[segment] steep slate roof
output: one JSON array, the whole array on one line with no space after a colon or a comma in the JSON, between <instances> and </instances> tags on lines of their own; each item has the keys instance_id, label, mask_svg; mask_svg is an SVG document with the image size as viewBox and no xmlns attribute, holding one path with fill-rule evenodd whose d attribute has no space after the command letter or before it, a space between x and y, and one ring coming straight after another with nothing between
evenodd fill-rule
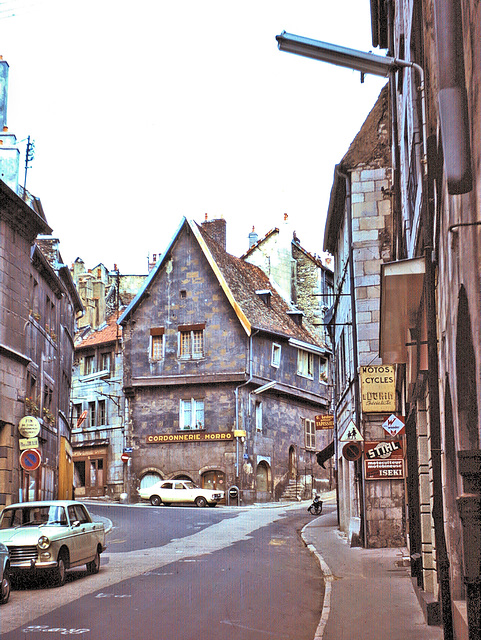
<instances>
[{"instance_id":1,"label":"steep slate roof","mask_svg":"<svg viewBox=\"0 0 481 640\"><path fill-rule=\"evenodd\" d=\"M89 348L100 345L114 342L122 338L122 327L117 324L117 320L121 312L117 311L106 318L106 324L101 328L91 332L84 338L76 338L75 343L75 349Z\"/></svg>"},{"instance_id":2,"label":"steep slate roof","mask_svg":"<svg viewBox=\"0 0 481 640\"><path fill-rule=\"evenodd\" d=\"M252 330L259 330L307 343L322 348L326 347L316 336L307 321L303 318L303 326L299 326L292 318L287 315L287 311L294 311L273 288L268 278L261 269L227 253L200 225L184 218L170 244L135 298L119 319L119 324L123 324L137 307L168 255L177 236L185 225L189 226L237 316L247 334L251 336ZM266 290L271 291L270 306L267 306L255 291Z\"/></svg>"}]
</instances>

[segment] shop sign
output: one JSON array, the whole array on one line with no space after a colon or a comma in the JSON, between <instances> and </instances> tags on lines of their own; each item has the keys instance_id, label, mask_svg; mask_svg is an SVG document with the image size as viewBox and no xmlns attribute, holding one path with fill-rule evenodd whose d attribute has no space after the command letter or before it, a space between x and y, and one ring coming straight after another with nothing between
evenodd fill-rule
<instances>
[{"instance_id":1,"label":"shop sign","mask_svg":"<svg viewBox=\"0 0 481 640\"><path fill-rule=\"evenodd\" d=\"M30 416L24 416L20 421L18 427L20 434L25 438L34 438L39 434L40 430L40 424L36 417Z\"/></svg>"},{"instance_id":2,"label":"shop sign","mask_svg":"<svg viewBox=\"0 0 481 640\"><path fill-rule=\"evenodd\" d=\"M315 415L315 429L318 430L332 429L334 426L334 417L331 413L327 415Z\"/></svg>"},{"instance_id":3,"label":"shop sign","mask_svg":"<svg viewBox=\"0 0 481 640\"><path fill-rule=\"evenodd\" d=\"M36 436L32 438L20 438L19 441L19 447L21 451L29 449L37 449L39 446L39 440Z\"/></svg>"},{"instance_id":4,"label":"shop sign","mask_svg":"<svg viewBox=\"0 0 481 640\"><path fill-rule=\"evenodd\" d=\"M146 443L165 444L171 444L185 442L210 442L233 441L235 435L231 432L221 432L213 433L193 432L195 433L155 434L151 434L146 437Z\"/></svg>"},{"instance_id":5,"label":"shop sign","mask_svg":"<svg viewBox=\"0 0 481 640\"><path fill-rule=\"evenodd\" d=\"M388 480L404 478L403 444L401 440L391 440L387 441L383 441L365 442L364 448L365 476L365 480L371 480L384 479Z\"/></svg>"},{"instance_id":6,"label":"shop sign","mask_svg":"<svg viewBox=\"0 0 481 640\"><path fill-rule=\"evenodd\" d=\"M361 390L362 402L362 411L365 413L390 412L395 412L395 371L393 365L370 365L360 367Z\"/></svg>"},{"instance_id":7,"label":"shop sign","mask_svg":"<svg viewBox=\"0 0 481 640\"><path fill-rule=\"evenodd\" d=\"M392 437L396 437L405 433L404 429L405 427L405 422L403 416L396 416L395 414L391 414L385 421L382 426L387 433Z\"/></svg>"}]
</instances>

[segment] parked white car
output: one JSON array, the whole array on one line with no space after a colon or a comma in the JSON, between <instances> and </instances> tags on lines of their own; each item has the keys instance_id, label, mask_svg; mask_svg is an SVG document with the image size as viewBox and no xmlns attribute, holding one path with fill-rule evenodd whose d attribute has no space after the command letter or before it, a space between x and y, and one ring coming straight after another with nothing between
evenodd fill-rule
<instances>
[{"instance_id":1,"label":"parked white car","mask_svg":"<svg viewBox=\"0 0 481 640\"><path fill-rule=\"evenodd\" d=\"M195 485L192 481L178 480L166 480L158 482L150 487L138 489L139 498L149 500L152 505L157 506L161 504L168 506L175 503L192 503L199 507L204 507L206 506L215 507L218 502L224 498L224 491L203 489Z\"/></svg>"},{"instance_id":2,"label":"parked white car","mask_svg":"<svg viewBox=\"0 0 481 640\"><path fill-rule=\"evenodd\" d=\"M10 587L9 564L10 566L9 558L9 554L8 550L4 545L0 543L0 604L4 604L7 603L10 595L11 585Z\"/></svg>"},{"instance_id":3,"label":"parked white car","mask_svg":"<svg viewBox=\"0 0 481 640\"><path fill-rule=\"evenodd\" d=\"M25 572L48 571L52 574L56 585L64 585L67 569L85 564L89 573L98 573L100 565L100 555L105 549L105 531L103 522L94 522L85 506L80 502L66 500L62 501L41 501L12 504L4 508L0 516L0 542L6 546L10 555L10 575L14 576Z\"/></svg>"}]
</instances>

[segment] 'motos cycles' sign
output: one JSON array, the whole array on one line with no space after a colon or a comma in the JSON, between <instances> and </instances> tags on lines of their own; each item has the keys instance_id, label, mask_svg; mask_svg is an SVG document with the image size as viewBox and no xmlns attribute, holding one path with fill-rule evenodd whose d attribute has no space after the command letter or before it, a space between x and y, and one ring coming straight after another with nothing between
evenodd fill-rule
<instances>
[{"instance_id":1,"label":"'motos cycles' sign","mask_svg":"<svg viewBox=\"0 0 481 640\"><path fill-rule=\"evenodd\" d=\"M361 390L362 402L362 410L364 413L385 412L395 412L396 408L395 403L395 373L393 365L370 365L360 367Z\"/></svg>"}]
</instances>

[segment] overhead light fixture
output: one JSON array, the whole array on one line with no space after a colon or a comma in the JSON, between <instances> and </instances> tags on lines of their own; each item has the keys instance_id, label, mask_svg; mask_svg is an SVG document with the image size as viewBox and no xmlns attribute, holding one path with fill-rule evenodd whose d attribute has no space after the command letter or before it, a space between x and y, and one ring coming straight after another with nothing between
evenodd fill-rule
<instances>
[{"instance_id":1,"label":"overhead light fixture","mask_svg":"<svg viewBox=\"0 0 481 640\"><path fill-rule=\"evenodd\" d=\"M361 51L292 34L283 31L280 35L276 36L279 50L288 52L345 67L357 70L364 74L370 74L385 77L393 70L400 66L412 66L409 62L398 60L392 57L378 55Z\"/></svg>"}]
</instances>

